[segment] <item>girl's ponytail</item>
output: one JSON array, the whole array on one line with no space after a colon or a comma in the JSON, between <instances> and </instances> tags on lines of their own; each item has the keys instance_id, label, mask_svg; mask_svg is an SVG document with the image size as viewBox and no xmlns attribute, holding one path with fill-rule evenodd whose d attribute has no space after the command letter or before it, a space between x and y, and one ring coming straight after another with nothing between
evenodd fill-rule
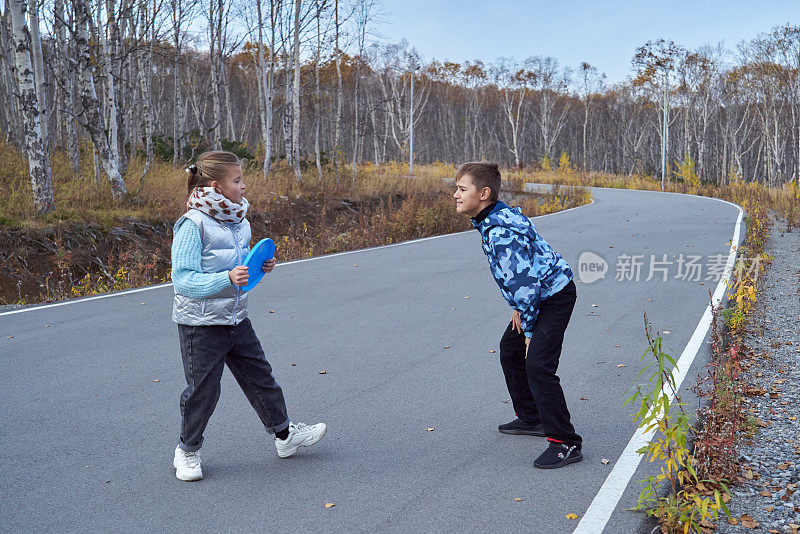
<instances>
[{"instance_id":1,"label":"girl's ponytail","mask_svg":"<svg viewBox=\"0 0 800 534\"><path fill-rule=\"evenodd\" d=\"M184 171L188 174L187 183L187 192L189 196L196 187L209 187L213 181L221 182L227 178L229 167L234 166L240 166L240 160L235 154L223 151L211 151L202 153L194 164L188 166Z\"/></svg>"}]
</instances>

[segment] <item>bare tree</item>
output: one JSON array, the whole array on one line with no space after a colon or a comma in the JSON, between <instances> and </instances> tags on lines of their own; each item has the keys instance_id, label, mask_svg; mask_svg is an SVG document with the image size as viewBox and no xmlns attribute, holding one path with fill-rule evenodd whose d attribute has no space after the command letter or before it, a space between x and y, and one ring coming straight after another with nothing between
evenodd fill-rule
<instances>
[{"instance_id":1,"label":"bare tree","mask_svg":"<svg viewBox=\"0 0 800 534\"><path fill-rule=\"evenodd\" d=\"M105 135L107 128L100 112L100 105L96 92L92 70L92 60L89 47L89 28L91 20L91 13L85 0L74 0L73 7L75 11L76 28L75 39L77 59L75 65L78 70L80 97L82 106L81 125L88 131L97 151L100 162L110 183L113 196L119 198L126 194L127 190L118 166L118 161L110 147L108 140Z\"/></svg>"},{"instance_id":2,"label":"bare tree","mask_svg":"<svg viewBox=\"0 0 800 534\"><path fill-rule=\"evenodd\" d=\"M600 73L597 68L583 61L580 66L580 90L583 102L583 106L584 114L582 128L582 165L584 170L588 170L590 167L588 156L587 143L587 131L589 123L590 110L593 95L600 93L603 88L605 78L605 74Z\"/></svg>"},{"instance_id":3,"label":"bare tree","mask_svg":"<svg viewBox=\"0 0 800 534\"><path fill-rule=\"evenodd\" d=\"M341 127L342 101L343 97L341 65L341 50L339 46L339 42L341 29L339 14L339 0L334 0L334 23L335 41L334 50L337 79L337 98L335 122L335 134L332 152L335 180L337 187L340 183L339 170L339 154L341 149L340 144Z\"/></svg>"},{"instance_id":4,"label":"bare tree","mask_svg":"<svg viewBox=\"0 0 800 534\"><path fill-rule=\"evenodd\" d=\"M301 0L295 0L294 12L293 37L293 55L294 71L292 101L292 159L294 167L295 175L298 181L302 181L302 174L300 164L300 77L301 73L300 50Z\"/></svg>"},{"instance_id":5,"label":"bare tree","mask_svg":"<svg viewBox=\"0 0 800 534\"><path fill-rule=\"evenodd\" d=\"M47 94L48 84L44 75L44 60L41 41L40 30L39 5L38 0L29 0L28 7L28 15L30 22L31 50L31 54L34 70L34 78L39 111L39 117L43 142L46 149L49 147L48 120L50 115L47 100Z\"/></svg>"},{"instance_id":6,"label":"bare tree","mask_svg":"<svg viewBox=\"0 0 800 534\"><path fill-rule=\"evenodd\" d=\"M54 210L52 181L49 155L43 141L34 74L34 69L31 58L31 38L26 19L26 0L9 0L7 5L10 14L12 30L11 37L15 54L15 69L17 76L17 95L24 133L25 151L27 155L35 208L40 214Z\"/></svg>"}]
</instances>

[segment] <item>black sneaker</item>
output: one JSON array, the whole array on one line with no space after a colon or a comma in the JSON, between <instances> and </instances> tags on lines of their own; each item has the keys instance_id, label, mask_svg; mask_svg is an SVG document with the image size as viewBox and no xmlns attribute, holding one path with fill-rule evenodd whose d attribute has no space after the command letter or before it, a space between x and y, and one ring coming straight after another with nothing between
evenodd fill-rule
<instances>
[{"instance_id":1,"label":"black sneaker","mask_svg":"<svg viewBox=\"0 0 800 534\"><path fill-rule=\"evenodd\" d=\"M548 469L559 468L575 462L580 462L583 458L581 450L578 446L569 446L563 443L550 442L548 449L539 456L534 462L535 468Z\"/></svg>"},{"instance_id":2,"label":"black sneaker","mask_svg":"<svg viewBox=\"0 0 800 534\"><path fill-rule=\"evenodd\" d=\"M533 425L522 421L518 418L508 423L499 425L498 429L501 433L517 435L529 435L542 437L546 436L542 424L537 424Z\"/></svg>"}]
</instances>

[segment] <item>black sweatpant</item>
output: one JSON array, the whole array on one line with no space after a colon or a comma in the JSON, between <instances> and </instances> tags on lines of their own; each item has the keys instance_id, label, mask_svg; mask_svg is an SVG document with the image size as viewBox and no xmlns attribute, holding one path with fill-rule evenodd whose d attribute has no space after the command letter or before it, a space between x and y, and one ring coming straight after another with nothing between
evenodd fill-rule
<instances>
[{"instance_id":1,"label":"black sweatpant","mask_svg":"<svg viewBox=\"0 0 800 534\"><path fill-rule=\"evenodd\" d=\"M569 322L576 299L576 287L573 280L560 291L541 303L526 359L525 336L514 329L510 322L500 342L500 359L509 392L518 418L530 424L542 424L548 438L580 447L582 440L573 427L559 378L556 374L561 353L564 334Z\"/></svg>"}]
</instances>

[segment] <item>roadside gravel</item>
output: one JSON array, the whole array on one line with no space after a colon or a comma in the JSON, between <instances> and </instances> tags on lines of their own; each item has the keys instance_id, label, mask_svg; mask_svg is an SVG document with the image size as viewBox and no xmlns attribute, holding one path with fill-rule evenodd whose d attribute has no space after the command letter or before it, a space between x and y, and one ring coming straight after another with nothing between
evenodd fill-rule
<instances>
[{"instance_id":1,"label":"roadside gravel","mask_svg":"<svg viewBox=\"0 0 800 534\"><path fill-rule=\"evenodd\" d=\"M776 219L763 250L773 252L772 263L763 274L758 304L748 329L744 343L753 356L743 368L742 380L748 385L745 405L749 415L757 419L759 429L754 438L740 445L741 483L732 488L732 500L729 506L736 525L732 525L724 517L719 521L717 532L738 534L746 532L793 533L800 531L800 333L800 229L786 233L786 220Z\"/></svg>"}]
</instances>

